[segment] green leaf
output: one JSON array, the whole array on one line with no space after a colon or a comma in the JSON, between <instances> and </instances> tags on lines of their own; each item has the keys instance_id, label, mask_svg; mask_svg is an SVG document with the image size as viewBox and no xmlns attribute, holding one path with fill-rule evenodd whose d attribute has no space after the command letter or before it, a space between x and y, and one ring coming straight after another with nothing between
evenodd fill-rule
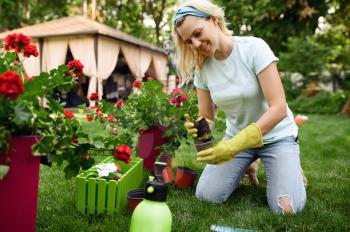
<instances>
[{"instance_id":1,"label":"green leaf","mask_svg":"<svg viewBox=\"0 0 350 232\"><path fill-rule=\"evenodd\" d=\"M104 142L102 141L93 141L92 144L98 149L106 148L105 147Z\"/></svg>"},{"instance_id":2,"label":"green leaf","mask_svg":"<svg viewBox=\"0 0 350 232\"><path fill-rule=\"evenodd\" d=\"M17 125L19 126L32 125L36 116L33 113L23 102L19 101L17 101L14 110L14 115L13 122Z\"/></svg>"},{"instance_id":3,"label":"green leaf","mask_svg":"<svg viewBox=\"0 0 350 232\"><path fill-rule=\"evenodd\" d=\"M6 165L0 164L0 180L2 180L7 174L10 168L10 167Z\"/></svg>"}]
</instances>

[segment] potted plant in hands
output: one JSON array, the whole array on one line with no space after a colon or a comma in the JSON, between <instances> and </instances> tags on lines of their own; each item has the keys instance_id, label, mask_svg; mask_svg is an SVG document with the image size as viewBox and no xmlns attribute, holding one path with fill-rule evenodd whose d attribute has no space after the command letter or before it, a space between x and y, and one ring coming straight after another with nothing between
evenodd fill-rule
<instances>
[{"instance_id":1,"label":"potted plant in hands","mask_svg":"<svg viewBox=\"0 0 350 232\"><path fill-rule=\"evenodd\" d=\"M78 76L82 72L83 66L79 61L73 61L66 65L62 65L48 73L44 72L35 77L27 77L24 71L22 63L24 59L31 56L38 57L38 52L35 45L30 44L31 38L21 34L10 34L5 39L0 51L0 190L0 203L1 207L0 214L0 227L6 231L15 226L17 230L35 231L36 209L40 158L32 156L39 154L45 155L49 154L53 156L55 161L61 162L68 161L68 168L64 169L67 173L71 172L70 165L74 163L79 168L85 165L89 165L90 161L83 158L87 146L73 146L73 137L78 125L70 111L65 112L63 108L52 96L55 89L70 90L74 85ZM41 107L40 98L46 98L47 106ZM19 217L22 223L16 223ZM26 194L22 193L24 189Z\"/></svg>"},{"instance_id":2,"label":"potted plant in hands","mask_svg":"<svg viewBox=\"0 0 350 232\"><path fill-rule=\"evenodd\" d=\"M197 130L197 136L198 137L194 138L197 152L199 152L201 151L209 148L212 147L212 142L213 138L211 134L211 130L207 121L203 116L201 119L196 121L194 124L194 128L198 129Z\"/></svg>"},{"instance_id":3,"label":"potted plant in hands","mask_svg":"<svg viewBox=\"0 0 350 232\"><path fill-rule=\"evenodd\" d=\"M180 144L180 140L182 136L186 136L186 130L183 126L183 113L189 110L194 111L197 105L192 103L195 101L194 95L177 88L169 94L162 91L164 85L158 80L154 80L143 82L136 80L132 85L139 90L132 93L121 107L123 113L120 117L124 127L139 134L138 145L138 153L140 157L144 159L144 167L150 170L153 169L156 158L160 153L173 155Z\"/></svg>"},{"instance_id":4,"label":"potted plant in hands","mask_svg":"<svg viewBox=\"0 0 350 232\"><path fill-rule=\"evenodd\" d=\"M211 134L211 130L207 121L204 117L201 117L194 122L194 128L198 130L195 137L193 137L195 144L197 152L210 148L212 146L212 142L213 138ZM176 172L175 183L178 188L186 188L191 187L194 185L198 172L190 168L182 166L178 166ZM185 114L186 121L191 122L193 121L189 115L190 114Z\"/></svg>"}]
</instances>

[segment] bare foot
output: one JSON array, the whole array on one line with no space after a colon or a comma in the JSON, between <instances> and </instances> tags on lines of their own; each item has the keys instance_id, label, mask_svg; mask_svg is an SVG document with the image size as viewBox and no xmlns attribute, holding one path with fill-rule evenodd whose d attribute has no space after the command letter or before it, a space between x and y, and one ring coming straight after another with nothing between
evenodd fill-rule
<instances>
[{"instance_id":1,"label":"bare foot","mask_svg":"<svg viewBox=\"0 0 350 232\"><path fill-rule=\"evenodd\" d=\"M245 174L248 178L251 184L256 185L260 184L259 183L259 181L257 177L258 170L260 162L260 159L258 159L252 163L246 168L245 173Z\"/></svg>"}]
</instances>

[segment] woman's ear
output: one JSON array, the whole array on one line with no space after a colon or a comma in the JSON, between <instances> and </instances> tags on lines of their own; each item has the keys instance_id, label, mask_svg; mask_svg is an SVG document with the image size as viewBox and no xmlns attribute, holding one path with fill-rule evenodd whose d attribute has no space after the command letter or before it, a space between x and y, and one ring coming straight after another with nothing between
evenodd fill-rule
<instances>
[{"instance_id":1,"label":"woman's ear","mask_svg":"<svg viewBox=\"0 0 350 232\"><path fill-rule=\"evenodd\" d=\"M213 25L218 25L218 21L217 17L213 16L210 17L211 21L215 24Z\"/></svg>"}]
</instances>

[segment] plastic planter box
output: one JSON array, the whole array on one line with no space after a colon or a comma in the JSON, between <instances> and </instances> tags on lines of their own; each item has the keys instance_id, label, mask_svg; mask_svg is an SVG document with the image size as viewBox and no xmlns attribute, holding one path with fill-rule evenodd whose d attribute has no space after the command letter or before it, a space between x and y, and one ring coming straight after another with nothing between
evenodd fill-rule
<instances>
[{"instance_id":1,"label":"plastic planter box","mask_svg":"<svg viewBox=\"0 0 350 232\"><path fill-rule=\"evenodd\" d=\"M139 158L132 158L131 163L127 164L121 161L115 161L111 155L100 163L116 162L121 168L124 174L120 180L108 180L101 178L91 177L95 171L95 166L87 170L80 173L77 177L77 197L76 204L78 212L84 213L95 214L106 213L111 214L120 210L127 206L127 192L132 189L140 187L143 177L143 160Z\"/></svg>"}]
</instances>

